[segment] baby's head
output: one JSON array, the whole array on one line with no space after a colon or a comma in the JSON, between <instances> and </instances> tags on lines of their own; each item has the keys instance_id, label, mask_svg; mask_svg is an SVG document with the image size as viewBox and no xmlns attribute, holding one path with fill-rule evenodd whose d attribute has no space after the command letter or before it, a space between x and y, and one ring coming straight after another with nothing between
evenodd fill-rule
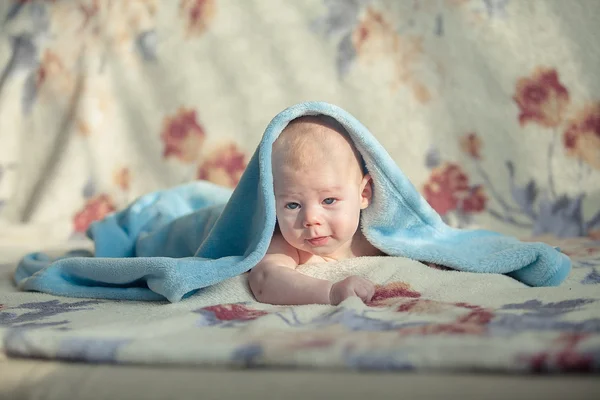
<instances>
[{"instance_id":1,"label":"baby's head","mask_svg":"<svg viewBox=\"0 0 600 400\"><path fill-rule=\"evenodd\" d=\"M358 229L361 210L369 205L372 194L370 176L364 172L362 159L345 129L333 118L321 115L301 117L290 122L273 144L272 163L277 219L282 236L293 247L316 255L333 257L344 256L346 251L350 251L351 241Z\"/></svg>"}]
</instances>

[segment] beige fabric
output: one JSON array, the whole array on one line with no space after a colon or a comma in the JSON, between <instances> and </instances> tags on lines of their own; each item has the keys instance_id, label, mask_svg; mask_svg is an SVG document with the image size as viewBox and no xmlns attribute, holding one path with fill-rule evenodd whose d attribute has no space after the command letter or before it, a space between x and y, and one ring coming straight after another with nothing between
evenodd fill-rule
<instances>
[{"instance_id":1,"label":"beige fabric","mask_svg":"<svg viewBox=\"0 0 600 400\"><path fill-rule=\"evenodd\" d=\"M366 307L352 300L344 305L351 322L289 327L274 315L251 319L273 309L251 302L244 305L232 330L197 325L207 314L191 312L211 304L251 300L241 275L183 303L174 305L108 302L76 304L79 300L16 291L9 278L22 253L49 247L63 248L67 238L80 238L91 222L125 206L140 194L199 178L234 187L270 118L287 106L306 100L331 101L352 113L371 130L425 197L451 225L479 226L539 239L560 246L572 256L575 268L567 283L556 289L527 289L506 277L462 274L432 270L406 259L360 260L328 270L332 278L358 271L396 290L380 307L377 322L422 322L438 336L413 331L408 359L392 352L392 359L422 368L578 369L598 367L598 244L582 237L600 238L600 133L595 122L600 118L598 28L600 24L600 3L596 0L356 0L252 0L14 1L0 1L0 213L2 334L32 323L34 328L9 337L14 348L28 354L147 363L230 363L231 349L260 343L265 355L258 362L332 367L390 353L385 332L353 332L350 324ZM543 381L539 387L563 397L585 396L585 384L565 395L561 380ZM276 330L284 328L316 335L324 341L299 340L309 351ZM131 339L113 343L115 352L98 355L92 337ZM307 307L297 310L303 322L328 315L332 307ZM20 388L63 398L68 387L55 384ZM353 376L337 382L340 390L365 388L365 381ZM90 393L101 395L104 376L91 373ZM423 390L441 390L463 381L447 379L439 388L423 377ZM198 337L221 339L209 355ZM366 358L344 359L344 343ZM218 379L210 372L189 385ZM464 335L444 335L444 329L464 329ZM497 385L517 390L513 379ZM489 383L483 378L469 384L482 388ZM2 368L17 371L15 364L2 364ZM148 388L160 381L149 375ZM286 309L281 314L288 318L296 310ZM70 370L59 368L57 380ZM110 377L122 370L108 368ZM393 310L414 307L405 314ZM489 396L498 392L491 382ZM233 305L222 304L226 315Z\"/></svg>"},{"instance_id":2,"label":"beige fabric","mask_svg":"<svg viewBox=\"0 0 600 400\"><path fill-rule=\"evenodd\" d=\"M600 340L598 331L600 291L585 263L594 262L600 249L594 242L578 239L556 243L574 259L576 266L565 283L555 288L531 288L505 275L468 273L434 269L415 261L398 257L363 257L334 263L305 265L300 270L308 275L336 281L350 275L364 276L379 285L373 301L366 305L357 298L349 298L338 306L312 305L289 307L256 303L250 291L244 274L214 285L179 303L118 301L58 297L40 293L18 291L11 280L14 262L5 263L0 278L0 333L4 338L5 351L14 356L99 363L235 366L291 366L329 369L333 368L386 370L455 371L597 371ZM0 257L17 259L14 243ZM32 244L28 241L21 247L25 251Z\"/></svg>"},{"instance_id":3,"label":"beige fabric","mask_svg":"<svg viewBox=\"0 0 600 400\"><path fill-rule=\"evenodd\" d=\"M308 100L330 101L349 111L369 127L427 199L450 223L461 226L475 224L513 233L532 232L574 236L597 235L598 226L588 224L600 209L600 133L592 121L600 117L597 36L600 19L600 4L595 0L405 0L351 1L329 0L278 1L196 0L80 0L48 2L1 1L0 16L7 16L0 35L0 68L4 68L0 90L0 197L5 203L0 218L11 222L53 222L62 238L84 231L89 222L127 204L141 194L199 177L233 187L271 117L289 105ZM505 161L513 162L516 185L534 184L539 191L510 191L511 179ZM533 215L529 211L544 204L562 212ZM580 195L584 195L581 216L574 210Z\"/></svg>"},{"instance_id":4,"label":"beige fabric","mask_svg":"<svg viewBox=\"0 0 600 400\"><path fill-rule=\"evenodd\" d=\"M596 377L566 376L536 377L525 377L510 375L426 374L354 373L293 370L254 370L250 371L190 368L162 368L158 367L86 365L42 361L0 360L0 369L3 378L0 384L0 397L13 400L49 400L80 399L92 400L109 399L179 400L192 398L213 399L318 399L332 399L343 398L348 400L408 398L413 399L496 399L527 400L534 399L561 400L567 398L575 400L596 399L600 393L600 383Z\"/></svg>"}]
</instances>

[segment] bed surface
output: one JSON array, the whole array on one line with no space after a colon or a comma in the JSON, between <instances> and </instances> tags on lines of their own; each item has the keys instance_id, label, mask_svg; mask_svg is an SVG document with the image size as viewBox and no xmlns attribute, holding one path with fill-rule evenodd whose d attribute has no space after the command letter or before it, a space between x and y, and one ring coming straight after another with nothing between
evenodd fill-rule
<instances>
[{"instance_id":1,"label":"bed surface","mask_svg":"<svg viewBox=\"0 0 600 400\"><path fill-rule=\"evenodd\" d=\"M75 399L169 399L176 400L193 398L212 399L306 399L311 398L361 400L366 398L451 399L509 399L513 400L546 399L550 400L569 399L597 399L600 392L600 384L596 376L515 376L499 374L435 373L428 374L375 372L366 373L330 371L282 370L234 370L214 368L178 368L127 366L86 365L41 361L11 360L8 365L4 360L0 365L3 376L0 397L13 400L36 399L52 400Z\"/></svg>"},{"instance_id":2,"label":"bed surface","mask_svg":"<svg viewBox=\"0 0 600 400\"><path fill-rule=\"evenodd\" d=\"M2 0L0 4L0 389L0 399L129 398L305 398L315 393L318 398L453 398L554 399L599 398L600 353L600 144L597 120L600 116L597 39L600 22L600 1L594 0L288 1L174 0L105 1L87 0L44 1ZM449 225L461 228L484 228L560 247L574 261L570 277L558 288L529 288L505 276L468 274L436 270L402 258L368 259L303 270L308 274L336 279L355 272L380 284L375 302L366 306L351 299L340 306L272 307L254 302L242 274L177 304L120 302L54 296L16 290L10 277L23 253L92 246L82 238L92 222L123 208L143 194L199 179L235 188L270 119L287 106L309 100L327 101L348 110L369 129L427 201Z\"/></svg>"},{"instance_id":3,"label":"bed surface","mask_svg":"<svg viewBox=\"0 0 600 400\"><path fill-rule=\"evenodd\" d=\"M223 284L213 294L199 295L177 304L102 301L58 297L44 294L17 291L10 279L17 259L31 244L41 243L30 235L29 245L4 239L0 277L0 326L9 354L2 357L2 393L14 398L141 398L166 398L172 387L178 387L173 399L186 398L202 390L203 398L234 398L244 393L246 397L296 398L342 396L350 399L368 396L394 397L401 393L422 398L445 396L452 398L594 398L593 393L600 393L600 384L597 378L600 291L592 278L600 263L598 243L584 239L561 241L561 248L575 257L572 276L560 288L527 288L505 276L464 275L458 279L453 272L434 270L403 259L390 259L379 270L402 269L405 279L399 293L365 309L352 301L337 307L347 311L346 319L332 316L336 308L295 310L298 319L305 324L283 326L269 320L275 314L268 306L248 301L241 276ZM406 307L420 301L410 314L393 317L374 314L367 320L365 311ZM372 268L376 260L336 268L338 275ZM226 298L231 299L215 322L198 310L214 310ZM56 252L90 243L76 242L48 245ZM408 347L408 357L381 358L383 353L391 353ZM412 332L410 321L428 321L419 330ZM256 358L236 358L241 348ZM410 325L381 328L384 321ZM407 336L403 342L391 339L403 330ZM343 348L356 347L351 357L344 357ZM279 315L290 317L294 313L286 307ZM467 308L449 306L458 303L469 303ZM331 272L308 270L314 276ZM209 346L204 345L211 338L221 336ZM461 287L448 289L450 283ZM521 352L524 359L513 358Z\"/></svg>"}]
</instances>

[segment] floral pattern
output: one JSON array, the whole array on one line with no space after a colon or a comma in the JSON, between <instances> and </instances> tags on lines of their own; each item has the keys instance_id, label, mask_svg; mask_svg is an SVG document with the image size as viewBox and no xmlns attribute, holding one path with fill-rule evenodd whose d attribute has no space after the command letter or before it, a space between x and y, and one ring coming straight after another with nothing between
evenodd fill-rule
<instances>
[{"instance_id":1,"label":"floral pattern","mask_svg":"<svg viewBox=\"0 0 600 400\"><path fill-rule=\"evenodd\" d=\"M432 170L429 180L424 184L423 191L424 197L433 208L443 217L452 212L462 216L466 216L473 213L482 212L485 208L488 199L481 185L471 185L467 174L459 164L445 162Z\"/></svg>"},{"instance_id":2,"label":"floral pattern","mask_svg":"<svg viewBox=\"0 0 600 400\"><path fill-rule=\"evenodd\" d=\"M600 210L597 206L597 175L600 170L600 102L583 91L573 70L557 64L526 64L520 55L542 50L543 46L521 49L513 60L516 66L499 75L487 68L480 74L476 65L487 63L470 54L474 47L456 27L483 32L495 25L501 37L513 15L531 12L521 3L508 0L459 0L396 2L391 0L313 0L310 16L295 8L297 17L287 31L277 31L289 39L276 40L270 24L263 25L260 37L270 38L266 46L287 60L296 59L284 43L303 42L303 54L320 52L318 71L326 71L328 62L340 79L321 93L320 77L308 81L310 96L327 98L327 93L355 93L341 104L381 136L394 160L400 162L425 198L448 224L462 228L480 226L521 235L600 238ZM258 142L269 116L240 112L223 89L241 82L266 82L289 69L264 64L238 68L238 60L256 64L248 52L256 38L242 33L229 48L214 47L222 35L233 35L228 17L239 18L239 28L259 29L241 15L260 15L270 9L247 13L237 5L208 0L136 0L132 1L76 0L74 6L63 1L12 1L4 17L9 44L6 64L0 66L0 91L18 85L22 115L0 115L0 121L15 121L15 128L33 132L25 140L61 143L69 137L65 155L51 155L52 145L41 158L67 160L68 177L55 189L75 193L73 185L83 188L82 195L60 205L76 222L65 238L86 228L90 221L127 206L129 202L145 193L200 178L231 188L236 186L248 162L248 149ZM23 163L13 157L21 152L13 146L5 155L0 150L0 210L28 210L27 200L15 195ZM265 110L281 110L290 103L269 104L282 96L256 96L255 88L240 88L239 93L253 93ZM369 121L371 113L358 99L374 104L381 100L390 107L376 121ZM29 211L36 221L54 198L45 188L38 206ZM476 90L478 83L500 88L492 100ZM441 131L429 116L440 113L439 104L462 104L440 114ZM85 211L95 195L106 210L92 215ZM510 146L536 149L534 157L517 156ZM302 63L290 63L289 77L306 66ZM158 23L168 14L177 24ZM22 183L34 187L36 173ZM270 6L276 15L284 3ZM503 120L487 120L490 115L502 116ZM427 166L416 164L424 155ZM499 87L483 82L496 79ZM465 86L465 90L456 93L452 88ZM522 43L504 45L508 50ZM461 65L462 58L474 61ZM177 26L172 33L165 26Z\"/></svg>"},{"instance_id":3,"label":"floral pattern","mask_svg":"<svg viewBox=\"0 0 600 400\"><path fill-rule=\"evenodd\" d=\"M113 177L115 185L121 189L121 190L125 191L129 190L130 186L131 178L131 173L129 168L125 167L121 167L115 171Z\"/></svg>"},{"instance_id":4,"label":"floral pattern","mask_svg":"<svg viewBox=\"0 0 600 400\"><path fill-rule=\"evenodd\" d=\"M289 326L303 327L303 332L282 334L278 331L271 331L261 337L253 339L235 350L232 357L236 361L243 359L247 366L265 365L265 361L286 354L302 354L307 352L330 351L343 346L343 362L347 367L374 370L386 369L395 370L418 369L418 364L407 357L411 352L401 350L404 341L410 338L422 340L469 336L476 336L488 341L494 336L503 337L520 332L532 332L530 323L523 329L515 329L514 322L505 312L463 303L449 303L429 301L430 305L422 309L412 311L421 317L423 312L431 313L433 319L463 310L454 320L444 322L394 323L368 317L364 314L342 308L306 323L295 322ZM520 369L525 368L531 372L552 371L593 372L599 367L597 350L574 350L576 344L585 339L597 339L599 324L592 325L590 333L579 333L583 327L579 324L561 324L552 319L577 309L571 307L544 317L547 323L541 329L547 332L559 332L548 341L546 350L530 353L516 353L513 357L513 364ZM587 302L577 300L571 303L581 306ZM536 320L536 313L522 318ZM397 312L407 312L410 307L402 307ZM419 304L420 300L410 300L408 304ZM568 329L576 329L572 332L560 333ZM516 309L508 305L502 309ZM340 331L344 327L349 330Z\"/></svg>"},{"instance_id":5,"label":"floral pattern","mask_svg":"<svg viewBox=\"0 0 600 400\"><path fill-rule=\"evenodd\" d=\"M372 306L384 306L395 301L400 297L417 298L421 297L420 293L411 289L410 285L401 281L396 282L392 282L385 285L378 285L369 305Z\"/></svg>"},{"instance_id":6,"label":"floral pattern","mask_svg":"<svg viewBox=\"0 0 600 400\"><path fill-rule=\"evenodd\" d=\"M60 56L55 52L51 50L46 50L43 55L38 68L35 74L35 89L37 93L42 90L44 85L52 85L52 91L66 93L72 92L74 83L71 75Z\"/></svg>"},{"instance_id":7,"label":"floral pattern","mask_svg":"<svg viewBox=\"0 0 600 400\"><path fill-rule=\"evenodd\" d=\"M184 18L186 27L187 35L190 36L198 36L205 32L215 15L216 11L216 0L180 0L180 15Z\"/></svg>"},{"instance_id":8,"label":"floral pattern","mask_svg":"<svg viewBox=\"0 0 600 400\"><path fill-rule=\"evenodd\" d=\"M65 226L64 239L85 233L91 223L127 206L136 196L199 178L235 188L248 162L248 151L258 143L269 119L292 102L310 98L333 101L365 123L428 201L450 225L515 231L522 240L542 241L557 247L573 260L573 272L561 287L549 289L511 288L511 299L487 291L463 301L456 273L447 273L439 292L431 289L437 280L412 279L403 272L380 282L372 301L366 305L351 299L339 306L275 307L250 301L207 305L192 296L166 315L163 306L136 305L116 303L58 299L33 293L0 293L0 331L10 355L108 363L159 362L260 366L323 367L376 370L506 370L510 372L597 372L600 365L600 324L597 289L600 282L600 210L598 206L600 159L600 105L595 84L599 57L580 43L593 43L596 21L581 8L555 1L556 14L536 14L527 1L487 0L398 1L394 0L308 0L305 7L290 6L291 2L219 2L215 0L47 1L12 0L3 8L0 77L0 220L52 221ZM118 328L118 337L105 335L105 323ZM567 27L577 20L577 30L552 29L551 23ZM98 328L92 338L77 327ZM147 317L146 324L131 323ZM531 31L532 25L549 28Z\"/></svg>"},{"instance_id":9,"label":"floral pattern","mask_svg":"<svg viewBox=\"0 0 600 400\"><path fill-rule=\"evenodd\" d=\"M202 180L206 180L226 187L235 187L238 183L247 165L247 156L237 147L235 143L231 143L218 148L208 156L198 169L197 178Z\"/></svg>"},{"instance_id":10,"label":"floral pattern","mask_svg":"<svg viewBox=\"0 0 600 400\"><path fill-rule=\"evenodd\" d=\"M221 304L202 308L194 311L202 316L198 323L199 326L231 326L241 322L242 323L254 320L270 313L262 310L257 310L240 303L241 304Z\"/></svg>"},{"instance_id":11,"label":"floral pattern","mask_svg":"<svg viewBox=\"0 0 600 400\"><path fill-rule=\"evenodd\" d=\"M198 159L205 137L205 133L204 129L199 123L197 119L197 114L195 110L182 108L173 117L165 117L163 124L163 128L160 135L161 139L164 144L163 156L167 158L174 157L185 163L190 163L194 162Z\"/></svg>"},{"instance_id":12,"label":"floral pattern","mask_svg":"<svg viewBox=\"0 0 600 400\"><path fill-rule=\"evenodd\" d=\"M585 334L569 334L560 335L555 341L557 348L550 350L522 356L523 361L531 369L536 372L578 372L582 373L596 371L598 364L598 360L594 357L594 353L598 354L600 351L600 347L596 348L593 353L579 350L577 348L580 342L584 341L589 335Z\"/></svg>"},{"instance_id":13,"label":"floral pattern","mask_svg":"<svg viewBox=\"0 0 600 400\"><path fill-rule=\"evenodd\" d=\"M70 322L69 320L51 321L47 320L65 313L69 313L83 311L92 310L94 305L102 303L102 301L92 300L69 302L64 302L57 300L51 300L49 301L24 303L8 307L0 304L0 327L8 327L22 329L30 329L46 327L59 327L64 330Z\"/></svg>"},{"instance_id":14,"label":"floral pattern","mask_svg":"<svg viewBox=\"0 0 600 400\"><path fill-rule=\"evenodd\" d=\"M196 364L319 368L324 367L370 370L402 371L407 370L495 370L524 373L557 372L597 373L600 368L600 318L597 312L600 296L588 288L599 283L585 280L600 269L600 258L594 258L600 246L589 238L583 246L581 239L556 240L552 243L573 257L575 268L565 285L554 289L510 286L511 298L503 296L503 286L469 294L469 301L448 300L448 293L455 299L460 297L465 284L453 273L442 286L433 287L420 275L439 272L426 268L414 275L402 267L376 286L376 292L370 304L364 304L357 298L349 298L338 306L277 306L250 301L215 303L215 297L210 298L210 304L198 306L203 300L202 294L190 297L165 314L164 304L154 305L105 301L41 299L37 293L1 294L0 327L7 353L14 356L46 358L91 363L136 363L141 356L148 362L189 363L191 359ZM231 298L231 287L220 298ZM23 295L33 300L23 302ZM97 333L90 337L90 329Z\"/></svg>"},{"instance_id":15,"label":"floral pattern","mask_svg":"<svg viewBox=\"0 0 600 400\"><path fill-rule=\"evenodd\" d=\"M520 78L516 84L516 93L513 98L519 107L520 113L518 118L521 125L531 122L537 123L543 126L551 128L559 125L563 118L569 102L569 93L559 80L557 71L553 69L543 68L538 68L534 72L531 77Z\"/></svg>"},{"instance_id":16,"label":"floral pattern","mask_svg":"<svg viewBox=\"0 0 600 400\"><path fill-rule=\"evenodd\" d=\"M82 209L76 213L73 219L74 232L85 233L92 222L103 218L116 210L116 208L111 198L105 194L101 194L88 199Z\"/></svg>"},{"instance_id":17,"label":"floral pattern","mask_svg":"<svg viewBox=\"0 0 600 400\"><path fill-rule=\"evenodd\" d=\"M460 138L460 144L463 151L471 157L475 159L481 159L481 154L482 140L476 133L472 132L467 134Z\"/></svg>"},{"instance_id":18,"label":"floral pattern","mask_svg":"<svg viewBox=\"0 0 600 400\"><path fill-rule=\"evenodd\" d=\"M474 212L485 213L503 222L529 231L534 236L551 235L562 238L587 236L595 238L600 224L600 208L587 221L582 211L586 193L566 194L558 193L555 182L555 171L552 163L556 152L554 139L548 146L547 157L547 170L548 180L545 188L538 181L531 179L526 185L519 185L516 181L516 163L512 160L506 160L511 199L506 199L483 166L484 141L476 132L470 132L459 139L460 147L474 164L481 183L468 187L468 177L459 164L442 160L438 149L434 147L426 157L426 164L433 169L430 177L423 190L426 200L443 216L454 210L464 211L458 214L458 226L468 226L473 220L467 217ZM528 77L520 78L516 84L514 99L520 111L518 118L520 125L537 124L544 128L553 128L556 139L560 127L565 125L565 115L570 104L569 90L561 83L557 70L539 67ZM595 168L600 152L600 107L590 104L568 121L563 136L563 143L566 154L585 162ZM500 206L500 210L489 206L487 193L491 194L492 204ZM460 200L466 191L471 194ZM580 169L586 168L581 164Z\"/></svg>"},{"instance_id":19,"label":"floral pattern","mask_svg":"<svg viewBox=\"0 0 600 400\"><path fill-rule=\"evenodd\" d=\"M579 159L585 162L594 168L600 169L600 102L588 105L573 118L570 121L563 135L563 143L568 155Z\"/></svg>"},{"instance_id":20,"label":"floral pattern","mask_svg":"<svg viewBox=\"0 0 600 400\"><path fill-rule=\"evenodd\" d=\"M314 23L315 29L325 31L326 36L341 30L344 34L338 46L337 64L339 73L343 76L348 72L353 61L357 60L369 66L375 64L391 62L391 71L388 75L393 89L403 86L407 86L418 101L425 104L431 100L430 90L417 75L419 64L422 60L424 51L421 37L399 35L393 22L388 19L384 10L379 10L367 1L353 1L349 2L331 1L326 3L329 8L328 15Z\"/></svg>"}]
</instances>

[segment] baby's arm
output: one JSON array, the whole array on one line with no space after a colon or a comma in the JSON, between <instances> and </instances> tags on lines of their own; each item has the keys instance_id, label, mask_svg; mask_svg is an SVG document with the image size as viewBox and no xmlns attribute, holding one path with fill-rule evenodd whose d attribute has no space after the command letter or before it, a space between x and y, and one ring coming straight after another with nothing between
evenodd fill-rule
<instances>
[{"instance_id":1,"label":"baby's arm","mask_svg":"<svg viewBox=\"0 0 600 400\"><path fill-rule=\"evenodd\" d=\"M299 263L298 251L287 243L278 231L276 230L266 255L251 271L248 278L251 290L258 301L265 303L281 305L324 304L331 304L330 295L332 283L328 281L307 276L295 270Z\"/></svg>"},{"instance_id":2,"label":"baby's arm","mask_svg":"<svg viewBox=\"0 0 600 400\"><path fill-rule=\"evenodd\" d=\"M330 304L330 294L332 283L326 280L317 279L303 274L289 267L282 266L277 255L267 255L261 264L257 265L251 272L249 276L249 282L253 293L257 300L264 303L283 305L324 304Z\"/></svg>"},{"instance_id":3,"label":"baby's arm","mask_svg":"<svg viewBox=\"0 0 600 400\"><path fill-rule=\"evenodd\" d=\"M357 276L351 276L341 281L335 283L325 280L310 277L295 270L300 263L298 250L288 244L278 230L274 234L270 245L264 258L251 270L248 278L250 287L255 297L259 302L280 305L327 304L337 305L349 297L355 296L359 297L365 302L370 301L375 292L375 286L371 281Z\"/></svg>"}]
</instances>

